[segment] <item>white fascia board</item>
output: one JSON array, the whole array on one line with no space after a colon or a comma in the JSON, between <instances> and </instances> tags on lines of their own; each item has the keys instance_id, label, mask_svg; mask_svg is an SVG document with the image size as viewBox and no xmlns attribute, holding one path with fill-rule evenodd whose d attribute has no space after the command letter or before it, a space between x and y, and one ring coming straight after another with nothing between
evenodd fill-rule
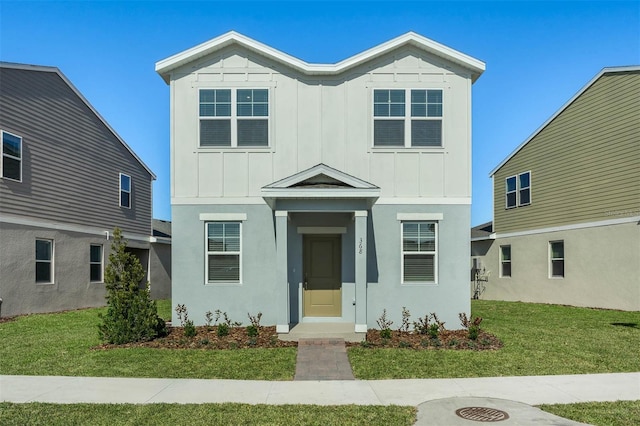
<instances>
[{"instance_id":1,"label":"white fascia board","mask_svg":"<svg viewBox=\"0 0 640 426\"><path fill-rule=\"evenodd\" d=\"M149 174L152 178L152 180L156 180L156 175L151 170L119 135L88 101L82 94L60 70L56 67L34 65L14 63L4 62L0 62L0 68L7 68L31 71L48 72L56 73L70 88L90 110L103 124L130 153Z\"/></svg>"},{"instance_id":2,"label":"white fascia board","mask_svg":"<svg viewBox=\"0 0 640 426\"><path fill-rule=\"evenodd\" d=\"M170 78L170 73L175 69L219 50L234 43L242 46L261 55L281 63L308 75L335 75L375 58L406 44L410 44L430 53L448 60L471 71L473 82L485 71L485 64L481 61L464 54L413 32L409 32L344 60L335 64L320 64L308 63L243 35L234 31L230 31L220 36L162 60L156 63L155 70L168 85Z\"/></svg>"},{"instance_id":3,"label":"white fascia board","mask_svg":"<svg viewBox=\"0 0 640 426\"><path fill-rule=\"evenodd\" d=\"M275 198L280 199L284 198L291 199L316 199L321 198L325 199L346 198L379 198L379 190L373 189L360 189L356 188L334 189L304 189L298 188L292 189L270 188L263 188L261 192L264 198Z\"/></svg>"},{"instance_id":4,"label":"white fascia board","mask_svg":"<svg viewBox=\"0 0 640 426\"><path fill-rule=\"evenodd\" d=\"M640 66L615 67L604 68L584 86L558 110L538 128L523 142L513 151L489 173L489 177L492 177L501 168L525 146L534 138L577 99L599 79L605 74L610 73L615 73L635 71L640 71Z\"/></svg>"}]
</instances>

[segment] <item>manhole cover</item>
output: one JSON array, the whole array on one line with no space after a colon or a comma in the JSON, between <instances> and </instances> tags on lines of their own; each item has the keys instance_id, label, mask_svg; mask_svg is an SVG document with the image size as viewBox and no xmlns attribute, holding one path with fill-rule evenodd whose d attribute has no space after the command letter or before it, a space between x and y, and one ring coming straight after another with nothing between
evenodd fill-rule
<instances>
[{"instance_id":1,"label":"manhole cover","mask_svg":"<svg viewBox=\"0 0 640 426\"><path fill-rule=\"evenodd\" d=\"M509 419L509 415L505 412L501 410L491 408L483 407L465 407L459 409L455 411L456 415L464 419L469 420L481 422L497 422Z\"/></svg>"}]
</instances>

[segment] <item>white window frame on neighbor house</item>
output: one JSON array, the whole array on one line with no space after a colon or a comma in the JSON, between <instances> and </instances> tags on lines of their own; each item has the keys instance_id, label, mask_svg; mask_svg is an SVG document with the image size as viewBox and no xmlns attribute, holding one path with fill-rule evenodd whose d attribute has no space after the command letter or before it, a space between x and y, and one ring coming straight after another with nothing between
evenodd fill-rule
<instances>
[{"instance_id":1,"label":"white window frame on neighbor house","mask_svg":"<svg viewBox=\"0 0 640 426\"><path fill-rule=\"evenodd\" d=\"M242 228L242 222L234 220L232 221L209 221L205 222L205 284L242 284ZM209 263L212 256L238 256L238 279L213 279L210 275ZM222 250L210 250L209 231L210 226L214 226L215 225L223 225ZM238 243L237 250L227 250L224 243L226 236L226 225L238 225Z\"/></svg>"},{"instance_id":2,"label":"white window frame on neighbor house","mask_svg":"<svg viewBox=\"0 0 640 426\"><path fill-rule=\"evenodd\" d=\"M529 205L532 203L531 196L531 170L511 176L505 177L505 209L510 209ZM521 180L524 176L528 176L528 186L523 186ZM509 186L509 180L515 180L515 186L510 191ZM524 202L522 200L524 192L528 193L528 201ZM513 205L510 205L509 200L509 195L513 195L514 201Z\"/></svg>"},{"instance_id":3,"label":"white window frame on neighbor house","mask_svg":"<svg viewBox=\"0 0 640 426\"><path fill-rule=\"evenodd\" d=\"M445 102L443 89L435 88L373 88L372 93L372 131L372 146L377 149L411 148L424 149L441 149L444 145L444 108ZM376 124L386 121L393 121L402 122L403 140L395 144L386 144L376 143ZM415 123L428 122L440 122L439 144L422 145L414 144L414 133L413 128ZM402 93L404 97L403 101L397 100L392 100L392 92ZM429 96L437 96L439 93L439 102L435 101L429 102ZM422 93L425 97L424 101L415 100L414 95L421 95ZM386 101L379 98L387 91Z\"/></svg>"},{"instance_id":4,"label":"white window frame on neighbor house","mask_svg":"<svg viewBox=\"0 0 640 426\"><path fill-rule=\"evenodd\" d=\"M120 207L131 209L132 203L132 180L131 176L123 173L119 173L119 203ZM128 179L128 190L123 187L123 178ZM127 195L128 205L124 205L122 201L125 194Z\"/></svg>"},{"instance_id":5,"label":"white window frame on neighbor house","mask_svg":"<svg viewBox=\"0 0 640 426\"><path fill-rule=\"evenodd\" d=\"M200 88L198 92L198 147L204 149L212 149L230 148L243 149L270 148L271 144L270 130L271 114L270 102L271 96L269 88L261 87L245 87L239 88L218 87L214 88ZM211 121L223 121L229 123L229 142L224 144L203 144L202 138L203 134L202 127L203 123ZM248 144L241 141L239 135L239 129L243 121L264 121L266 125L266 144ZM251 101L244 102L240 97L243 91L251 91ZM255 100L256 91L265 92L266 100ZM203 100L203 96L209 92L213 92L213 101ZM229 102L224 98L218 102L218 97L223 92L229 94ZM245 113L250 108L250 114Z\"/></svg>"},{"instance_id":6,"label":"white window frame on neighbor house","mask_svg":"<svg viewBox=\"0 0 640 426\"><path fill-rule=\"evenodd\" d=\"M557 240L553 241L549 241L548 248L549 254L548 259L549 257L549 278L554 279L562 279L566 276L565 267L564 240ZM562 244L562 257L554 257L553 246L555 244ZM558 275L554 274L553 268L554 262L561 262L562 266L562 275Z\"/></svg>"},{"instance_id":7,"label":"white window frame on neighbor house","mask_svg":"<svg viewBox=\"0 0 640 426\"><path fill-rule=\"evenodd\" d=\"M54 240L50 239L40 238L35 238L35 283L38 284L53 284L55 279L54 275L55 267L54 269L55 249ZM39 258L38 253L38 242L46 243L50 246L48 250L49 254L48 258ZM38 265L42 265L44 264L48 265L48 270L49 280L38 280Z\"/></svg>"},{"instance_id":8,"label":"white window frame on neighbor house","mask_svg":"<svg viewBox=\"0 0 640 426\"><path fill-rule=\"evenodd\" d=\"M512 256L511 245L500 245L500 278L511 278L512 274ZM509 273L505 274L504 266L508 264L509 268ZM509 258L505 260L505 250L508 250Z\"/></svg>"},{"instance_id":9,"label":"white window frame on neighbor house","mask_svg":"<svg viewBox=\"0 0 640 426\"><path fill-rule=\"evenodd\" d=\"M3 130L0 133L1 140L0 149L1 158L0 163L0 178L18 182L22 182L23 148L23 139L19 136ZM5 161L15 161L19 162L18 178L5 175L6 171ZM8 147L9 141L5 142L5 137L18 139L18 154L16 157L15 153L8 153Z\"/></svg>"},{"instance_id":10,"label":"white window frame on neighbor house","mask_svg":"<svg viewBox=\"0 0 640 426\"><path fill-rule=\"evenodd\" d=\"M415 284L437 284L438 280L438 222L433 220L406 220L400 222L401 226L401 238L400 242L401 254L401 283L410 285ZM433 280L408 280L405 273L405 260L407 257L420 256L432 256L433 260ZM433 225L433 248L421 250L420 243L420 225ZM418 225L417 246L417 250L407 250L405 244L405 225Z\"/></svg>"},{"instance_id":11,"label":"white window frame on neighbor house","mask_svg":"<svg viewBox=\"0 0 640 426\"><path fill-rule=\"evenodd\" d=\"M102 283L104 280L104 270L103 266L104 260L104 256L103 245L97 244L90 244L89 263L90 271L89 278L91 283ZM100 252L99 261L93 260L92 253L94 247L99 248ZM92 270L95 266L99 266L100 275L99 279L93 279Z\"/></svg>"}]
</instances>

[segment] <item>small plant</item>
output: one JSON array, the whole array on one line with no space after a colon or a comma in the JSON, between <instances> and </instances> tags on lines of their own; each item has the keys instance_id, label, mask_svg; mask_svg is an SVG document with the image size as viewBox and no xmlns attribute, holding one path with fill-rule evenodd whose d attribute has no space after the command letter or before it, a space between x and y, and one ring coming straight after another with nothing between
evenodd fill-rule
<instances>
[{"instance_id":1,"label":"small plant","mask_svg":"<svg viewBox=\"0 0 640 426\"><path fill-rule=\"evenodd\" d=\"M223 337L229 335L229 327L227 323L222 323L217 325L217 336L219 337Z\"/></svg>"},{"instance_id":2,"label":"small plant","mask_svg":"<svg viewBox=\"0 0 640 426\"><path fill-rule=\"evenodd\" d=\"M477 340L479 333L479 327L475 325L473 325L469 327L468 331L468 335L469 339L474 341Z\"/></svg>"},{"instance_id":3,"label":"small plant","mask_svg":"<svg viewBox=\"0 0 640 426\"><path fill-rule=\"evenodd\" d=\"M228 347L229 345L229 349L238 349L238 343L234 341L230 341Z\"/></svg>"},{"instance_id":4,"label":"small plant","mask_svg":"<svg viewBox=\"0 0 640 426\"><path fill-rule=\"evenodd\" d=\"M207 331L209 331L213 320L213 314L211 311L207 311L205 314L205 322L207 329Z\"/></svg>"},{"instance_id":5,"label":"small plant","mask_svg":"<svg viewBox=\"0 0 640 426\"><path fill-rule=\"evenodd\" d=\"M205 338L200 340L200 344L203 346L207 346L210 342L209 339Z\"/></svg>"},{"instance_id":6,"label":"small plant","mask_svg":"<svg viewBox=\"0 0 640 426\"><path fill-rule=\"evenodd\" d=\"M196 336L196 328L192 320L186 320L183 327L184 329L184 335L191 338Z\"/></svg>"},{"instance_id":7,"label":"small plant","mask_svg":"<svg viewBox=\"0 0 640 426\"><path fill-rule=\"evenodd\" d=\"M257 327L252 324L246 327L247 335L250 337L254 337L258 336L259 332Z\"/></svg>"},{"instance_id":8,"label":"small plant","mask_svg":"<svg viewBox=\"0 0 640 426\"><path fill-rule=\"evenodd\" d=\"M412 345L408 342L403 340L399 342L399 347L402 348L410 348L411 346Z\"/></svg>"},{"instance_id":9,"label":"small plant","mask_svg":"<svg viewBox=\"0 0 640 426\"><path fill-rule=\"evenodd\" d=\"M377 323L380 329L380 337L384 339L390 339L391 337L391 326L393 323L393 321L388 320L386 316L386 308L385 310L384 308L383 313L377 321Z\"/></svg>"},{"instance_id":10,"label":"small plant","mask_svg":"<svg viewBox=\"0 0 640 426\"><path fill-rule=\"evenodd\" d=\"M243 324L240 322L233 322L229 317L226 312L223 312L224 319L224 323L229 327L227 328L237 327L239 327Z\"/></svg>"},{"instance_id":11,"label":"small plant","mask_svg":"<svg viewBox=\"0 0 640 426\"><path fill-rule=\"evenodd\" d=\"M414 332L423 335L425 335L429 333L429 315L425 315L422 319L422 317L418 318L418 320L413 322L414 330Z\"/></svg>"},{"instance_id":12,"label":"small plant","mask_svg":"<svg viewBox=\"0 0 640 426\"><path fill-rule=\"evenodd\" d=\"M247 345L250 346L256 346L257 342L257 339L255 337L251 337L247 342Z\"/></svg>"},{"instance_id":13,"label":"small plant","mask_svg":"<svg viewBox=\"0 0 640 426\"><path fill-rule=\"evenodd\" d=\"M271 346L276 346L277 342L278 339L276 335L272 335L270 338L269 342Z\"/></svg>"},{"instance_id":14,"label":"small plant","mask_svg":"<svg viewBox=\"0 0 640 426\"><path fill-rule=\"evenodd\" d=\"M429 340L427 339L421 339L420 344L423 347L428 347L429 345Z\"/></svg>"},{"instance_id":15,"label":"small plant","mask_svg":"<svg viewBox=\"0 0 640 426\"><path fill-rule=\"evenodd\" d=\"M387 346L389 343L389 338L385 338L383 337L381 341L381 345L383 346Z\"/></svg>"},{"instance_id":16,"label":"small plant","mask_svg":"<svg viewBox=\"0 0 640 426\"><path fill-rule=\"evenodd\" d=\"M433 339L437 339L439 335L440 329L439 325L436 323L431 323L428 328L428 333L430 338Z\"/></svg>"},{"instance_id":17,"label":"small plant","mask_svg":"<svg viewBox=\"0 0 640 426\"><path fill-rule=\"evenodd\" d=\"M360 342L360 346L364 348L369 348L371 346L370 342L369 342L365 340L364 340Z\"/></svg>"},{"instance_id":18,"label":"small plant","mask_svg":"<svg viewBox=\"0 0 640 426\"><path fill-rule=\"evenodd\" d=\"M436 337L431 339L431 343L434 347L438 348L442 346L442 343L439 338Z\"/></svg>"},{"instance_id":19,"label":"small plant","mask_svg":"<svg viewBox=\"0 0 640 426\"><path fill-rule=\"evenodd\" d=\"M469 320L465 312L459 314L460 321L462 326L468 330L468 338L474 341L478 338L480 330L480 324L482 321L482 317L476 317L472 320Z\"/></svg>"},{"instance_id":20,"label":"small plant","mask_svg":"<svg viewBox=\"0 0 640 426\"><path fill-rule=\"evenodd\" d=\"M407 332L409 331L410 319L410 314L409 310L405 307L402 307L402 320L401 325L399 329L400 332Z\"/></svg>"},{"instance_id":21,"label":"small plant","mask_svg":"<svg viewBox=\"0 0 640 426\"><path fill-rule=\"evenodd\" d=\"M458 344L459 343L457 339L451 339L449 342L449 346L452 347L456 347Z\"/></svg>"},{"instance_id":22,"label":"small plant","mask_svg":"<svg viewBox=\"0 0 640 426\"><path fill-rule=\"evenodd\" d=\"M248 313L248 316L251 324L246 328L248 336L253 337L254 337L258 336L260 328L260 322L262 315L260 311L256 316L252 316L252 315Z\"/></svg>"},{"instance_id":23,"label":"small plant","mask_svg":"<svg viewBox=\"0 0 640 426\"><path fill-rule=\"evenodd\" d=\"M175 309L176 312L181 325L183 328L185 325L186 321L188 321L188 314L186 306L183 304L178 304Z\"/></svg>"}]
</instances>

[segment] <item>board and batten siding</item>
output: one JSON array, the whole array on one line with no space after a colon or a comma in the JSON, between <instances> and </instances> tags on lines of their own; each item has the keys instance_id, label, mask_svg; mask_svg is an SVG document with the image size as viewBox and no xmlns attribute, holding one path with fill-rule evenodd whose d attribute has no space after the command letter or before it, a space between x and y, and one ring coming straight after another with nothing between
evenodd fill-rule
<instances>
[{"instance_id":1,"label":"board and batten siding","mask_svg":"<svg viewBox=\"0 0 640 426\"><path fill-rule=\"evenodd\" d=\"M640 71L605 73L579 96L525 145L494 174L494 232L505 233L579 223L594 222L640 215ZM505 209L505 178L531 170L531 205L509 209Z\"/></svg>"},{"instance_id":2,"label":"board and batten siding","mask_svg":"<svg viewBox=\"0 0 640 426\"><path fill-rule=\"evenodd\" d=\"M126 232L151 236L151 194L152 176L55 71L36 71L0 67L0 128L23 138L22 183L0 178L0 213L9 215L102 228L110 230L117 226ZM119 172L132 176L132 209L119 207Z\"/></svg>"},{"instance_id":3,"label":"board and batten siding","mask_svg":"<svg viewBox=\"0 0 640 426\"><path fill-rule=\"evenodd\" d=\"M174 71L171 80L173 177L172 182L172 197L174 201L197 198L202 202L207 199L233 197L260 197L260 189L264 186L320 163L336 168L380 187L382 197L471 197L470 169L470 112L471 78L466 72L418 49L408 46L338 75L317 77L302 74L237 46L231 46ZM198 92L206 88L266 88L270 90L269 106L270 146L266 148L199 148ZM443 89L443 148L373 148L373 127L372 96L375 88L384 89L405 88Z\"/></svg>"}]
</instances>

